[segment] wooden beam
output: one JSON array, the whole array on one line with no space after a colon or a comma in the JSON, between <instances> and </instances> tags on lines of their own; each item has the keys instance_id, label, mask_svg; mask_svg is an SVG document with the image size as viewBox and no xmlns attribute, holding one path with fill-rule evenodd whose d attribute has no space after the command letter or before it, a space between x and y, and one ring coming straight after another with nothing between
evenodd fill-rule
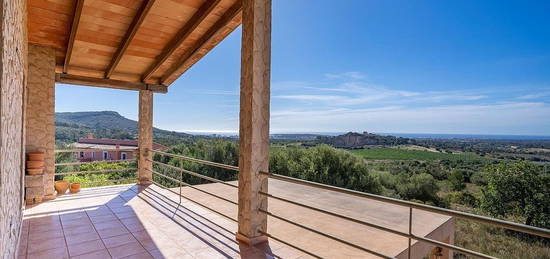
<instances>
[{"instance_id":1,"label":"wooden beam","mask_svg":"<svg viewBox=\"0 0 550 259\"><path fill-rule=\"evenodd\" d=\"M118 64L122 58L128 47L132 41L148 13L155 2L155 0L145 0L141 7L137 12L123 39L111 61L105 73L105 78L109 79Z\"/></svg>"},{"instance_id":2,"label":"wooden beam","mask_svg":"<svg viewBox=\"0 0 550 259\"><path fill-rule=\"evenodd\" d=\"M262 232L267 232L267 215L261 211L268 208L268 199L262 192L268 193L268 177L260 172L269 172L269 140L270 96L271 36L271 0L243 0L242 32L241 67L239 142L238 207L238 231L235 237L240 241L252 245L267 241L267 237Z\"/></svg>"},{"instance_id":3,"label":"wooden beam","mask_svg":"<svg viewBox=\"0 0 550 259\"><path fill-rule=\"evenodd\" d=\"M213 38L239 14L242 10L242 5L241 1L237 1L231 8L227 10L223 16L190 48L180 59L177 64L173 65L165 74L161 79L160 82L165 85L169 85L174 81L176 76L184 72L182 71L185 67L188 61L196 54Z\"/></svg>"},{"instance_id":4,"label":"wooden beam","mask_svg":"<svg viewBox=\"0 0 550 259\"><path fill-rule=\"evenodd\" d=\"M200 24L213 10L221 0L208 0L200 7L190 19L176 35L171 41L164 49L157 60L152 64L144 74L142 80L144 82L150 78L160 67L173 53L191 34Z\"/></svg>"},{"instance_id":5,"label":"wooden beam","mask_svg":"<svg viewBox=\"0 0 550 259\"><path fill-rule=\"evenodd\" d=\"M58 73L56 75L56 82L70 84L89 86L96 87L109 88L123 90L132 90L136 91L143 90L150 90L156 93L167 93L167 87L163 85L147 84L139 82L129 82L120 80L97 78L82 76Z\"/></svg>"},{"instance_id":6,"label":"wooden beam","mask_svg":"<svg viewBox=\"0 0 550 259\"><path fill-rule=\"evenodd\" d=\"M63 69L63 73L67 73L68 71L68 66L69 66L72 55L73 48L76 34L79 26L80 20L81 15L84 3L84 0L77 0L74 13L69 40L66 51Z\"/></svg>"}]
</instances>

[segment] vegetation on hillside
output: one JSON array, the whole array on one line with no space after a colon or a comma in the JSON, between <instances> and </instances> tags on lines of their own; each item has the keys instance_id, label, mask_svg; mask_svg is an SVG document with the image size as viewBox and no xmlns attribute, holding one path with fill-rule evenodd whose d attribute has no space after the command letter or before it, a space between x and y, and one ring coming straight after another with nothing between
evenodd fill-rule
<instances>
[{"instance_id":1,"label":"vegetation on hillside","mask_svg":"<svg viewBox=\"0 0 550 259\"><path fill-rule=\"evenodd\" d=\"M454 144L440 144L420 150L401 148L392 144L352 150L338 149L325 144L314 144L306 140L288 140L281 138L273 141L270 154L270 172L350 189L485 215L546 228L550 227L550 166L541 160L534 160L535 156L547 156L546 149L527 141L524 146L507 146L500 141L491 149L488 141L474 148L469 142L458 141ZM550 241L465 220L457 220L455 243L463 247L505 258L549 258L548 254ZM219 138L190 138L185 141L178 137L167 152L230 165L238 165L238 146L235 140ZM237 180L237 172L200 164L162 155L155 155L155 160L225 181ZM83 183L132 177L131 172L121 173L65 176L65 179ZM155 171L191 184L203 184L209 181L163 166L154 165ZM97 170L126 168L136 165L128 163L123 164L98 162L90 165L58 167L59 171ZM125 130L105 129L95 129L102 134L115 136L120 133L120 138L124 138ZM154 180L168 187L180 186L166 178L154 175ZM86 131L86 126L60 123L57 129L65 127ZM59 154L58 160L76 160L69 154ZM509 154L514 160L498 154ZM426 141L415 145L430 143ZM524 160L538 161L533 163Z\"/></svg>"},{"instance_id":2,"label":"vegetation on hillside","mask_svg":"<svg viewBox=\"0 0 550 259\"><path fill-rule=\"evenodd\" d=\"M417 160L421 161L430 160L482 160L483 158L475 154L471 153L461 153L457 154L436 152L421 150L412 150L396 148L384 147L376 147L372 148L362 149L357 149L350 151L366 159L373 160Z\"/></svg>"}]
</instances>

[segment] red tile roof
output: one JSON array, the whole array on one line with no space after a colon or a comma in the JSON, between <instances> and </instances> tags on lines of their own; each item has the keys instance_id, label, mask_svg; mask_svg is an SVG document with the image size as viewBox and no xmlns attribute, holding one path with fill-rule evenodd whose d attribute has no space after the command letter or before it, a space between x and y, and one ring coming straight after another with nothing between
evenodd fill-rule
<instances>
[{"instance_id":1,"label":"red tile roof","mask_svg":"<svg viewBox=\"0 0 550 259\"><path fill-rule=\"evenodd\" d=\"M137 147L138 145L138 141L134 140L130 140L110 139L106 139L86 138L80 138L77 143L88 144L93 144L110 145L129 146L133 146ZM157 150L158 149L163 150L167 149L167 147L156 143L153 143L153 149Z\"/></svg>"}]
</instances>

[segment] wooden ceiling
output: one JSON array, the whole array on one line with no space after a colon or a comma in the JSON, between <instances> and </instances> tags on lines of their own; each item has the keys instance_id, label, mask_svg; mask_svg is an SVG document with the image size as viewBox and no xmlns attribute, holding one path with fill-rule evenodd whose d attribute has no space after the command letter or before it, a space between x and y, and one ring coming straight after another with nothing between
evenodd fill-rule
<instances>
[{"instance_id":1,"label":"wooden ceiling","mask_svg":"<svg viewBox=\"0 0 550 259\"><path fill-rule=\"evenodd\" d=\"M29 43L54 47L56 51L56 69L58 79L90 79L92 85L96 82L117 82L121 84L168 86L205 55L241 24L241 0L28 0L28 35Z\"/></svg>"}]
</instances>

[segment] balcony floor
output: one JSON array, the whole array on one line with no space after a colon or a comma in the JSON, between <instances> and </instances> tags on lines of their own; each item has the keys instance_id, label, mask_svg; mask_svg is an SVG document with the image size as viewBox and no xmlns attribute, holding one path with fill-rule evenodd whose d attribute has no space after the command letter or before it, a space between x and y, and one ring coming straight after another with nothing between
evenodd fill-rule
<instances>
[{"instance_id":1,"label":"balcony floor","mask_svg":"<svg viewBox=\"0 0 550 259\"><path fill-rule=\"evenodd\" d=\"M83 189L79 194L68 194L26 209L23 226L23 233L19 253L19 258L167 258L235 258L245 254L265 255L264 249L240 247L235 240L236 223L222 217L184 199L178 208L179 198L163 189L153 185L142 190L136 185L119 185L115 186ZM299 258L301 254L276 242L270 242L272 253L281 253L286 258Z\"/></svg>"},{"instance_id":2,"label":"balcony floor","mask_svg":"<svg viewBox=\"0 0 550 259\"><path fill-rule=\"evenodd\" d=\"M153 258L234 258L258 255L265 258L266 252L281 258L312 258L306 254L270 238L269 248L240 246L235 240L237 223L204 208L167 190L154 185L144 188L137 185L119 185L115 186L83 189L79 194L68 194L26 209L24 218L22 243L19 252L21 258ZM269 179L269 193L322 209L404 232L408 229L408 208L335 192ZM408 239L403 237L269 198L269 211L285 218L392 257L406 258ZM365 252L290 224L270 216L268 220L268 233L323 258L378 258ZM413 234L452 243L454 227L452 218L413 209ZM184 197L201 203L232 218L237 219L237 205L184 186L181 190ZM237 189L230 186L215 183L194 186L233 201L237 201ZM426 244L413 241L412 258L422 258L433 248ZM179 187L171 190L179 193Z\"/></svg>"}]
</instances>

